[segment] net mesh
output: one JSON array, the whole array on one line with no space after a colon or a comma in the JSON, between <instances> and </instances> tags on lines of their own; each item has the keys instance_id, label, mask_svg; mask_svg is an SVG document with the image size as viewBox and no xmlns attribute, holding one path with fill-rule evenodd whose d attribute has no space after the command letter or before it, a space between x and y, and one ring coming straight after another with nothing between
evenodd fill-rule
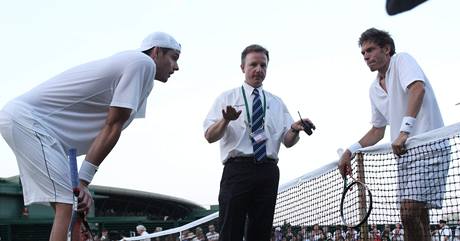
<instances>
[{"instance_id":1,"label":"net mesh","mask_svg":"<svg viewBox=\"0 0 460 241\"><path fill-rule=\"evenodd\" d=\"M345 194L342 194L341 211L342 223L347 226L351 226L356 227L360 225L367 220L367 214L371 212L372 208L371 204L372 202L371 197L371 193L369 189L367 189L366 185L358 181L354 181L348 185L346 189L344 189Z\"/></svg>"},{"instance_id":2,"label":"net mesh","mask_svg":"<svg viewBox=\"0 0 460 241\"><path fill-rule=\"evenodd\" d=\"M401 212L405 209L400 206L406 202L426 203L429 208L429 219L433 230L437 222L442 219L452 226L452 231L458 223L460 206L460 123L411 138L406 142L407 153L399 157L395 156L389 144L382 145L361 149L359 154L352 161L353 176L366 184L372 192L373 200L373 209L366 224L375 224L381 230L386 224L393 229L397 223L401 223ZM316 171L303 176L280 187L278 195L274 219L274 226L289 226L299 230L303 227L305 231L310 233L314 232L312 227L316 224L326 229L323 235L327 239L326 232L332 233L342 225L339 208L344 185L343 180L337 169L337 161ZM359 205L367 205L358 198L345 200L345 206L356 208L347 208L353 212L344 215L362 215L359 210ZM368 225L364 225L358 232L370 234L371 230Z\"/></svg>"}]
</instances>

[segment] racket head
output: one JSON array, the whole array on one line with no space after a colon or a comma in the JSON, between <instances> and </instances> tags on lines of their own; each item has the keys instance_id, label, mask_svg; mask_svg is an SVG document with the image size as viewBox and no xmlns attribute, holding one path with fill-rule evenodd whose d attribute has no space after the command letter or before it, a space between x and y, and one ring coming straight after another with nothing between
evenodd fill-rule
<instances>
[{"instance_id":1,"label":"racket head","mask_svg":"<svg viewBox=\"0 0 460 241\"><path fill-rule=\"evenodd\" d=\"M367 220L371 213L373 201L372 200L372 194L370 190L367 185L358 180L354 180L343 190L340 206L340 216L342 221L344 225L348 227L357 228L364 224Z\"/></svg>"}]
</instances>

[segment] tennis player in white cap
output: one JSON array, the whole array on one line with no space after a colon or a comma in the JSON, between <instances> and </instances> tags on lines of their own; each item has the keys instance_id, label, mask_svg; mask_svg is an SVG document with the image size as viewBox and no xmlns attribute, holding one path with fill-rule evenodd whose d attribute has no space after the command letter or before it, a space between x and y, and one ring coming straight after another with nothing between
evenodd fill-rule
<instances>
[{"instance_id":1,"label":"tennis player in white cap","mask_svg":"<svg viewBox=\"0 0 460 241\"><path fill-rule=\"evenodd\" d=\"M79 155L87 155L79 170L80 183L79 211L87 211L91 206L93 201L87 187L99 166L117 143L123 129L127 127L134 118L142 118L145 114L147 99L153 87L154 79L165 83L173 73L179 69L177 62L181 51L181 45L170 35L156 31L145 38L139 49L122 52L109 57L80 65L69 69L46 81L9 102L0 112L0 132L15 154L18 162L25 204L39 203L51 205L55 211L54 223L49 240L65 240L72 211L72 189L66 152L70 147L77 148Z\"/></svg>"}]
</instances>

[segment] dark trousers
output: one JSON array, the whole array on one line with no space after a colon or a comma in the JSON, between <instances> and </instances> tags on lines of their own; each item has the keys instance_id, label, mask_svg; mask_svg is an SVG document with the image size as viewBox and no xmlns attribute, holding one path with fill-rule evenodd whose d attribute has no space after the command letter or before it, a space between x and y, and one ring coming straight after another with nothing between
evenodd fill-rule
<instances>
[{"instance_id":1,"label":"dark trousers","mask_svg":"<svg viewBox=\"0 0 460 241\"><path fill-rule=\"evenodd\" d=\"M219 213L220 241L242 241L244 233L246 219L247 217L246 241L269 241L271 233L279 180L279 169L275 162L272 161L256 164L252 161L240 161L237 157L235 161L229 161L225 164L220 185L219 202Z\"/></svg>"}]
</instances>

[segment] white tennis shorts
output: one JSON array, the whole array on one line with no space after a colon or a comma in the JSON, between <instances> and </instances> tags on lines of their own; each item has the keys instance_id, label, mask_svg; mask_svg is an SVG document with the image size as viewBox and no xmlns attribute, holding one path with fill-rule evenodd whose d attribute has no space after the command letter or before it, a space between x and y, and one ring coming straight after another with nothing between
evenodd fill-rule
<instances>
[{"instance_id":1,"label":"white tennis shorts","mask_svg":"<svg viewBox=\"0 0 460 241\"><path fill-rule=\"evenodd\" d=\"M442 202L446 189L446 180L448 173L450 161L450 154L449 140L429 144L425 146L415 148L411 150L406 154L397 160L398 164L398 201L407 200L413 200L425 203L427 208L442 208Z\"/></svg>"},{"instance_id":2,"label":"white tennis shorts","mask_svg":"<svg viewBox=\"0 0 460 241\"><path fill-rule=\"evenodd\" d=\"M47 134L42 130L38 131L24 126L17 122L7 113L0 111L0 133L13 151L16 157L19 169L24 199L24 204L27 205L34 203L49 205L49 203L73 203L69 166L66 153L60 144L51 136Z\"/></svg>"}]
</instances>

